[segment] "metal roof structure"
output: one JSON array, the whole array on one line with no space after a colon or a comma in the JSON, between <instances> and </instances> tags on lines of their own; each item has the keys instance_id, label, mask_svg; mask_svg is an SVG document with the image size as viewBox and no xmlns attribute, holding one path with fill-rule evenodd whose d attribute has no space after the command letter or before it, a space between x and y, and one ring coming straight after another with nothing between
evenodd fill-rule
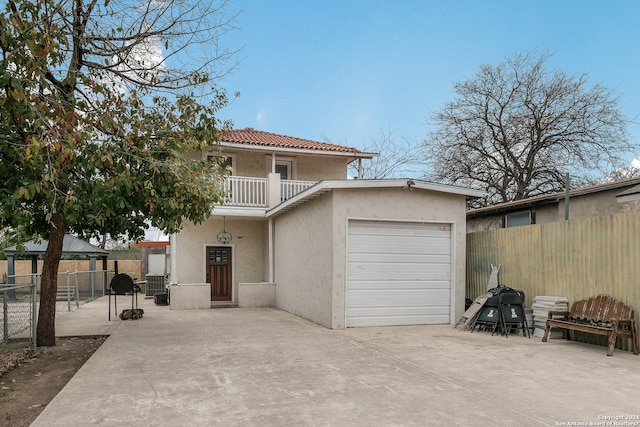
<instances>
[{"instance_id":1,"label":"metal roof structure","mask_svg":"<svg viewBox=\"0 0 640 427\"><path fill-rule=\"evenodd\" d=\"M91 257L103 257L108 255L109 251L99 248L71 235L64 235L62 251L63 255L86 256ZM48 240L31 240L23 244L25 250L20 250L17 246L7 247L4 251L7 256L14 255L26 255L35 256L44 254L48 245Z\"/></svg>"}]
</instances>

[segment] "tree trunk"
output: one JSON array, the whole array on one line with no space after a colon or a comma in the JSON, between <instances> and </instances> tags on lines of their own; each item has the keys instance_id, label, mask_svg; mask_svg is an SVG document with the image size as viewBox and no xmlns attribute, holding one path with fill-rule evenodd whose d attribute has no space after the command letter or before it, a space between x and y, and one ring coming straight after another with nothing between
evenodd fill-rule
<instances>
[{"instance_id":1,"label":"tree trunk","mask_svg":"<svg viewBox=\"0 0 640 427\"><path fill-rule=\"evenodd\" d=\"M50 231L47 248L45 253L41 281L41 290L37 329L37 346L55 346L55 319L57 288L58 272L59 263L62 256L63 241L66 230L66 224L63 217L58 214L54 214L51 221Z\"/></svg>"}]
</instances>

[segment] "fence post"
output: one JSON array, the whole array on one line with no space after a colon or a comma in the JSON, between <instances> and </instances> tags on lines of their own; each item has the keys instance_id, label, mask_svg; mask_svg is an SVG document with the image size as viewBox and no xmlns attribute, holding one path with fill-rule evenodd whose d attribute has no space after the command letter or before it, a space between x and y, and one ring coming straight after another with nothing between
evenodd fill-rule
<instances>
[{"instance_id":1,"label":"fence post","mask_svg":"<svg viewBox=\"0 0 640 427\"><path fill-rule=\"evenodd\" d=\"M108 275L108 269L105 265L104 269L105 268L103 272L103 285L102 296L106 296L107 294Z\"/></svg>"},{"instance_id":2,"label":"fence post","mask_svg":"<svg viewBox=\"0 0 640 427\"><path fill-rule=\"evenodd\" d=\"M5 288L5 290L3 290L3 341L7 344L9 339L8 324L8 292Z\"/></svg>"},{"instance_id":3,"label":"fence post","mask_svg":"<svg viewBox=\"0 0 640 427\"><path fill-rule=\"evenodd\" d=\"M71 288L69 287L71 284L71 278L69 275L69 270L67 270L67 311L71 311Z\"/></svg>"},{"instance_id":4,"label":"fence post","mask_svg":"<svg viewBox=\"0 0 640 427\"><path fill-rule=\"evenodd\" d=\"M79 308L79 294L78 275L78 271L76 268L75 273L75 292L76 308Z\"/></svg>"},{"instance_id":5,"label":"fence post","mask_svg":"<svg viewBox=\"0 0 640 427\"><path fill-rule=\"evenodd\" d=\"M95 290L96 276L96 272L95 259L93 259L93 261L91 265L90 264L89 283L89 289L90 297L93 298L95 297Z\"/></svg>"},{"instance_id":6,"label":"fence post","mask_svg":"<svg viewBox=\"0 0 640 427\"><path fill-rule=\"evenodd\" d=\"M32 346L35 351L37 344L37 288L35 283L33 283L32 288L32 316L31 320L32 332Z\"/></svg>"}]
</instances>

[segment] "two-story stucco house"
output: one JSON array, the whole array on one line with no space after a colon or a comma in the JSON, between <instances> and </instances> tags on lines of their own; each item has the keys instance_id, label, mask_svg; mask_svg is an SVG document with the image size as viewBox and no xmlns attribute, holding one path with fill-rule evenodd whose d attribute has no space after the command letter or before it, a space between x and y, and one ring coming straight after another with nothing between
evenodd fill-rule
<instances>
[{"instance_id":1,"label":"two-story stucco house","mask_svg":"<svg viewBox=\"0 0 640 427\"><path fill-rule=\"evenodd\" d=\"M483 196L478 191L408 179L380 180L347 179L347 166L351 162L371 159L375 154L337 145L306 140L249 129L224 131L220 143L221 155L227 158L233 172L224 183L229 196L224 205L215 207L212 218L201 225L187 224L180 233L171 236L170 281L175 284L207 284L212 306L223 304L243 307L274 306L336 330L352 326L452 323L464 312L465 206L467 198Z\"/></svg>"}]
</instances>

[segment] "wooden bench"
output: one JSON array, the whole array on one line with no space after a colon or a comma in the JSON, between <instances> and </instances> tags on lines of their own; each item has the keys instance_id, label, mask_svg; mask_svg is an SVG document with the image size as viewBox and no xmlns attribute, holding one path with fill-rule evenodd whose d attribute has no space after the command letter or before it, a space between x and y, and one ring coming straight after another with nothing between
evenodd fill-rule
<instances>
[{"instance_id":1,"label":"wooden bench","mask_svg":"<svg viewBox=\"0 0 640 427\"><path fill-rule=\"evenodd\" d=\"M633 354L639 355L636 327L633 308L607 295L602 294L598 296L574 302L571 307L570 311L550 311L548 317L542 342L546 342L551 328L562 328L564 337L569 340L568 330L573 330L582 332L608 336L608 343L607 356L612 356L616 342L617 337L630 338L631 340Z\"/></svg>"}]
</instances>

